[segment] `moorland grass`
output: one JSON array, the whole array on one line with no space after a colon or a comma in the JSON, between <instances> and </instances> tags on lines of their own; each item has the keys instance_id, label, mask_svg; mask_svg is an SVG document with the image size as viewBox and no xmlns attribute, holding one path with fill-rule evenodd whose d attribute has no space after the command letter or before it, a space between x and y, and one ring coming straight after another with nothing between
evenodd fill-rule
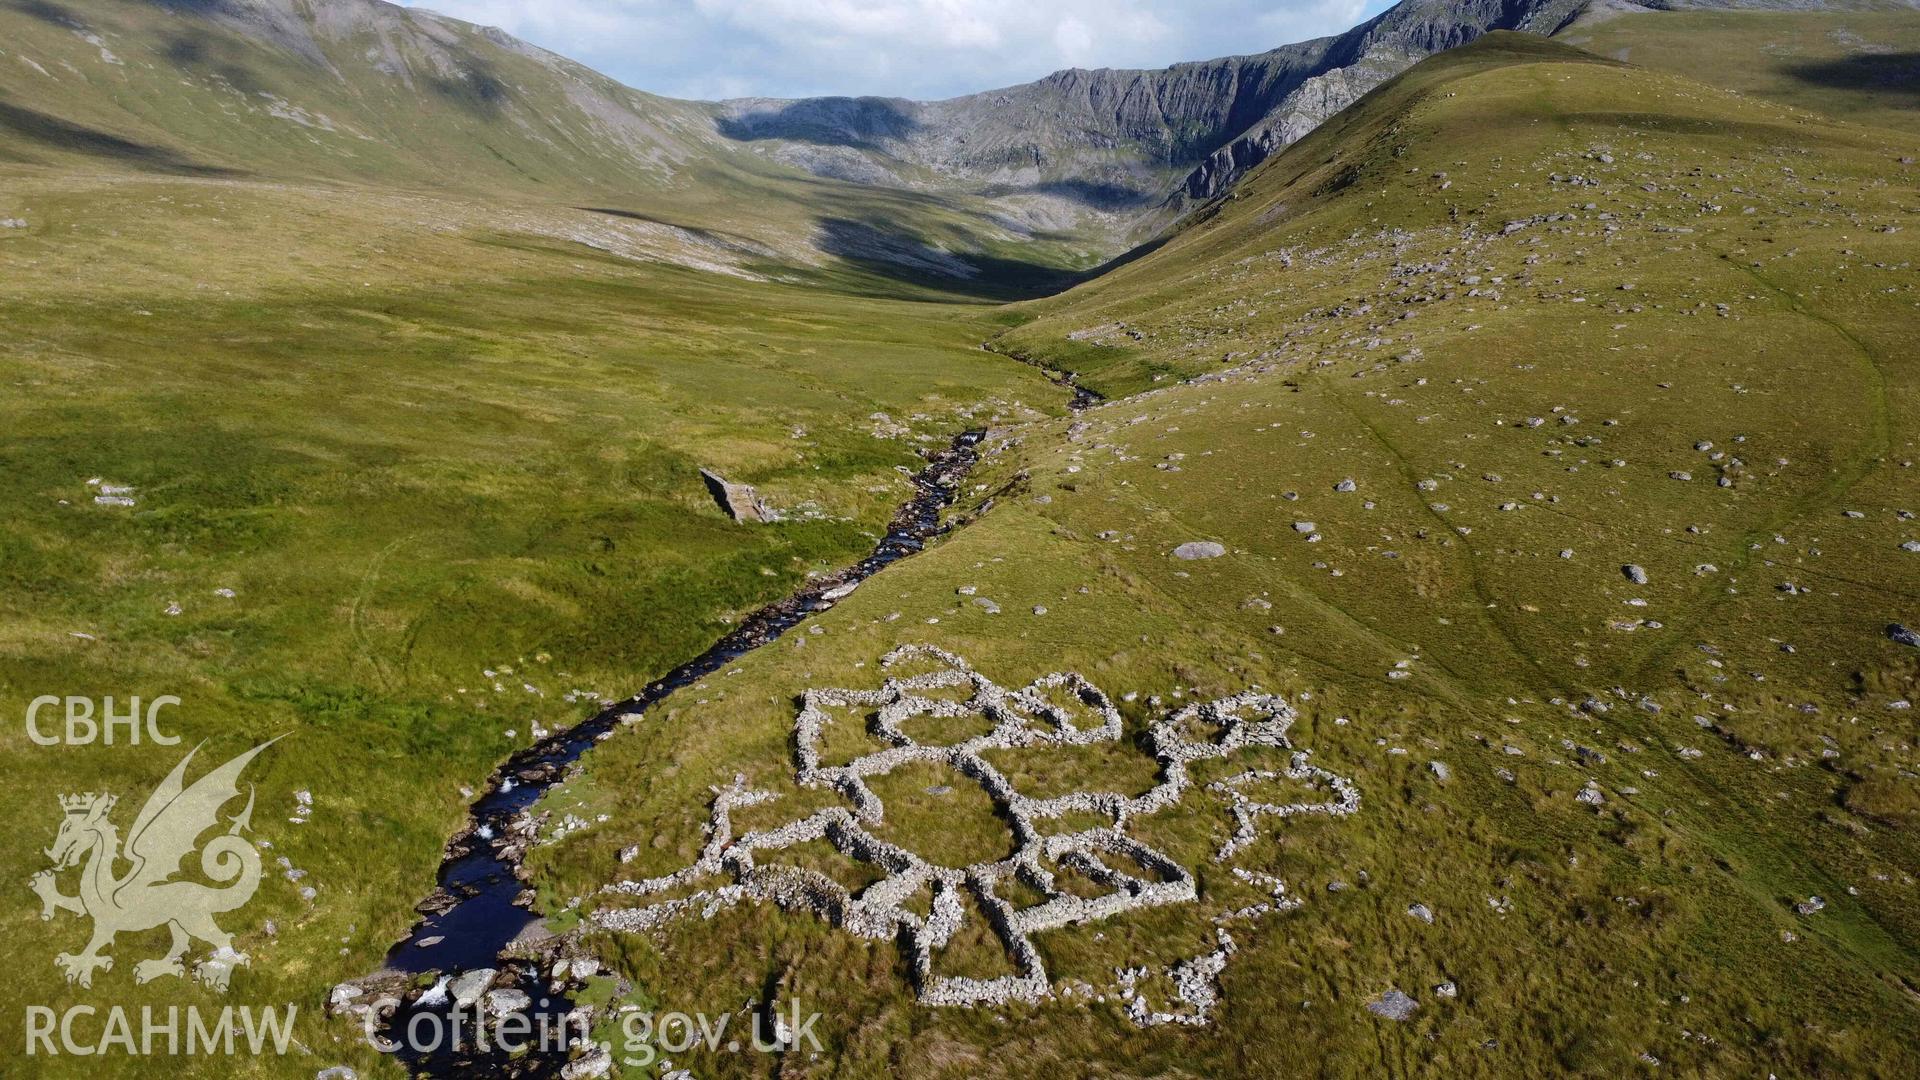
<instances>
[{"instance_id":1,"label":"moorland grass","mask_svg":"<svg viewBox=\"0 0 1920 1080\"><path fill-rule=\"evenodd\" d=\"M894 943L861 941L808 915L740 908L634 936L588 934L644 999L719 1010L769 985L824 1012L828 1060L841 1075L1623 1074L1653 1066L1700 1073L1865 1074L1912 1071L1920 933L1910 820L1884 792L1915 767L1908 711L1920 666L1883 628L1912 610L1913 439L1917 297L1911 277L1911 136L1836 124L1534 39L1501 35L1421 64L1268 164L1159 250L1067 293L1008 312L994 348L1074 372L1115 401L1011 430L978 479L994 506L923 555L888 569L800 635L749 656L597 750L564 796L610 820L532 854L548 903L564 907L613 876L667 873L697 854L709 786L738 775L783 797L756 809L764 825L799 817L829 793L794 790L788 735L801 689L879 685L878 657L905 640L947 647L1012 689L1048 671L1077 670L1122 701L1129 747L1169 709L1258 686L1300 705L1294 740L1364 792L1355 817L1267 822L1239 865L1281 875L1304 907L1271 920L1226 921L1241 949L1220 979L1224 1010L1211 1028L1136 1028L1113 989L1116 967L1164 965L1211 949L1212 922L1256 898L1211 857L1233 828L1223 798L1203 789L1136 832L1202 874L1202 899L1041 935L1058 999L988 1011L917 1006ZM1113 761L1036 749L1020 780L1037 794L1144 782ZM974 851L1000 826L974 813L926 824L925 844ZM1407 1023L1380 1020L1362 1005L1392 987L1421 1003ZM772 1073L775 1063L695 1053L685 1065L726 1075ZM1193 539L1221 542L1225 557L1184 563L1168 553ZM954 962L977 966L985 943L967 941ZM633 865L614 853L644 838Z\"/></svg>"}]
</instances>

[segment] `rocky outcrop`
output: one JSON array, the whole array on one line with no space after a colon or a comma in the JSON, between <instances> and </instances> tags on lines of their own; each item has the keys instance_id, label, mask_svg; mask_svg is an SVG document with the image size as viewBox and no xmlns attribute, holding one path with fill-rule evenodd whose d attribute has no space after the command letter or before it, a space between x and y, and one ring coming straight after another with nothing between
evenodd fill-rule
<instances>
[{"instance_id":1,"label":"rocky outcrop","mask_svg":"<svg viewBox=\"0 0 1920 1080\"><path fill-rule=\"evenodd\" d=\"M710 494L722 510L738 523L764 523L775 520L776 515L759 497L753 486L729 482L718 474L706 469L701 469L700 474Z\"/></svg>"},{"instance_id":2,"label":"rocky outcrop","mask_svg":"<svg viewBox=\"0 0 1920 1080\"><path fill-rule=\"evenodd\" d=\"M1283 46L1266 52L1176 65L1160 70L1073 69L1057 72L1033 83L936 102L876 98L754 99L721 103L720 130L731 137L850 148L950 177L970 178L1002 194L1025 191L1072 199L1104 209L1144 213L1181 200L1207 200L1225 191L1240 175L1422 57L1502 28L1550 32L1574 14L1586 0L1407 0L1344 34ZM844 157L821 159L837 175L847 175Z\"/></svg>"},{"instance_id":3,"label":"rocky outcrop","mask_svg":"<svg viewBox=\"0 0 1920 1080\"><path fill-rule=\"evenodd\" d=\"M887 98L741 99L719 104L720 132L737 139L786 143L778 158L825 176L893 185L916 174L1004 199L1046 199L1145 221L1166 221L1183 208L1223 195L1242 175L1418 60L1502 29L1552 34L1587 10L1591 0L1407 0L1340 35L1282 46L1266 52L1183 64L1157 70L1069 69L1028 84L935 102ZM1624 0L1602 2L1645 8L1761 8L1814 6L1822 0Z\"/></svg>"}]
</instances>

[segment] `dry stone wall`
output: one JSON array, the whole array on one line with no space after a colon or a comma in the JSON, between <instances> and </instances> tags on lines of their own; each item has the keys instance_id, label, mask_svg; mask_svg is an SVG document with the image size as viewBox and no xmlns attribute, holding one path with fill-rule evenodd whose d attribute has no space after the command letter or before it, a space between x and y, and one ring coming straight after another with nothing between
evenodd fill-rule
<instances>
[{"instance_id":1,"label":"dry stone wall","mask_svg":"<svg viewBox=\"0 0 1920 1080\"><path fill-rule=\"evenodd\" d=\"M955 654L930 646L911 644L883 657L883 670L912 660L931 669L889 678L879 690L824 688L807 690L794 725L795 780L803 787L830 787L846 801L774 828L738 833L732 813L777 797L748 787L743 777L714 792L703 849L692 864L662 877L617 880L601 889L607 897L664 897L642 905L605 907L590 917L601 928L638 933L696 913L705 918L747 900L812 913L840 929L869 939L902 941L922 1004L972 1006L1040 1001L1054 992L1033 935L1142 908L1195 903L1200 897L1193 871L1128 833L1131 822L1177 807L1194 786L1189 766L1259 746L1289 750L1286 770L1248 770L1208 787L1228 798L1237 827L1216 858L1224 862L1256 839L1262 819L1311 814L1346 816L1358 811L1361 795L1350 781L1315 765L1286 739L1296 712L1279 696L1251 692L1186 707L1150 727L1143 744L1160 766L1155 784L1140 794L1086 789L1047 799L1023 795L986 756L986 752L1115 743L1122 738L1122 717L1110 698L1077 673L1051 673L1016 691L1002 688ZM1005 857L958 867L938 865L875 835L887 808L868 782L914 762L949 766L980 785L1013 831L1013 851ZM1215 981L1237 948L1227 930L1217 928L1217 949L1165 968L1179 1006L1156 1011L1135 988L1146 968L1122 969L1114 988L1128 1003L1129 1015L1142 1025L1207 1023L1216 1005ZM1005 949L1012 973L994 979L936 975L933 959L964 925L971 898ZM761 859L821 839L848 859L868 864L887 875L855 894L825 874ZM840 764L827 764L823 751L826 729L846 710L870 711L869 732L888 746ZM903 726L918 718L956 719L978 717L992 726L959 742L932 744L916 740ZM1270 899L1220 918L1252 918L1298 907L1279 877L1234 866L1233 877L1267 891ZM1291 780L1331 793L1329 802L1270 804L1251 799L1241 789L1255 781ZM1047 832L1042 826L1072 814L1091 814L1112 822L1071 832ZM1002 898L1001 884L1015 881L1043 895L1041 901L1019 909ZM1093 897L1066 891L1056 877L1070 869L1107 891ZM922 895L932 897L924 916L908 905ZM695 888L715 878L726 884Z\"/></svg>"}]
</instances>

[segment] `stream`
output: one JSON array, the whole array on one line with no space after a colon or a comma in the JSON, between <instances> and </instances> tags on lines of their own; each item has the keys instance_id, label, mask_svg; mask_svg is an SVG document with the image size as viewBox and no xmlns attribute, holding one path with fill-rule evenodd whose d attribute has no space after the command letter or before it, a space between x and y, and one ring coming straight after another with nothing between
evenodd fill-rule
<instances>
[{"instance_id":1,"label":"stream","mask_svg":"<svg viewBox=\"0 0 1920 1080\"><path fill-rule=\"evenodd\" d=\"M566 1038L587 1033L565 1023L573 1009L565 981L541 969L539 944L549 936L541 919L530 911L534 895L521 864L532 837L527 813L597 741L609 737L624 720L784 634L812 614L832 607L856 585L890 564L921 550L925 542L943 531L939 515L957 499L961 483L977 463L985 430L962 433L910 478L915 494L897 510L886 533L868 555L848 568L809 580L798 592L758 610L700 655L678 666L631 697L512 755L495 773L470 810L468 823L448 844L434 893L415 907L424 917L389 952L382 970L358 982L360 988L401 1000L397 1009L377 1019L379 1036L416 1077L551 1077L559 1075L571 1057ZM475 1010L485 990L525 995L511 1010L528 1019L533 1049L511 1055L475 1035ZM1073 373L1050 369L1021 354L1001 354L1046 370L1049 378L1073 394L1069 407L1077 413L1104 399L1078 384ZM485 970L496 974L463 982L459 976ZM435 983L423 993L416 984L431 973ZM543 1033L556 1034L551 1045L541 1043Z\"/></svg>"},{"instance_id":2,"label":"stream","mask_svg":"<svg viewBox=\"0 0 1920 1080\"><path fill-rule=\"evenodd\" d=\"M1038 369L1057 385L1069 391L1072 396L1068 406L1072 411L1079 412L1106 400L1106 396L1081 384L1078 380L1078 373L1053 366L1022 351L1001 349L988 340L980 345L981 349Z\"/></svg>"},{"instance_id":3,"label":"stream","mask_svg":"<svg viewBox=\"0 0 1920 1080\"><path fill-rule=\"evenodd\" d=\"M488 969L501 973L489 985L526 994L525 1014L537 1040L545 1025L564 1030L562 1019L573 1009L562 988L522 954L546 935L539 917L529 910L533 894L523 875L526 813L598 741L609 736L627 716L641 713L663 698L777 638L815 612L830 608L847 590L892 563L914 553L942 531L939 514L956 500L961 483L977 462L984 431L963 432L910 478L916 494L901 506L873 551L853 566L813 579L791 596L760 609L699 656L680 665L632 696L509 757L472 806L467 826L449 843L435 892L416 908L425 916L387 955L384 969L359 984L406 999L378 1030L415 1075L530 1077L556 1076L569 1057L565 1044L514 1055L471 1042L475 990L459 1001L458 975ZM413 983L425 973L437 973L436 985L421 994ZM451 1018L459 1016L469 1039L453 1042Z\"/></svg>"}]
</instances>

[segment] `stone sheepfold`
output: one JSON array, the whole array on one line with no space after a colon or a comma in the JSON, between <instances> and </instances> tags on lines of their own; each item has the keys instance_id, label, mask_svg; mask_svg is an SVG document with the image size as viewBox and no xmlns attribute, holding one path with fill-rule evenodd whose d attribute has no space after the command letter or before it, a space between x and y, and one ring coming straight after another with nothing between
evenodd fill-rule
<instances>
[{"instance_id":1,"label":"stone sheepfold","mask_svg":"<svg viewBox=\"0 0 1920 1080\"><path fill-rule=\"evenodd\" d=\"M793 727L797 782L804 787L832 787L851 805L830 807L776 828L734 835L732 811L777 797L747 788L743 778L715 791L703 850L690 866L661 877L615 881L601 891L644 898L724 875L731 883L643 906L601 909L590 920L602 928L638 933L698 911L703 918L748 899L815 914L844 931L875 940L900 940L907 950L918 999L926 1005L971 1006L1038 1001L1053 990L1033 934L1145 908L1198 901L1194 872L1127 833L1130 822L1175 807L1192 787L1188 765L1263 746L1294 751L1285 771L1251 770L1210 786L1230 799L1237 829L1216 858L1223 862L1256 838L1259 819L1309 814L1344 816L1357 812L1361 795L1350 781L1314 765L1286 739L1296 713L1281 697L1253 692L1186 707L1151 727L1144 745L1160 765L1158 783L1140 795L1085 790L1042 800L1023 795L983 756L986 751L1119 742L1123 719L1108 696L1077 673L1049 673L1019 691L1008 691L972 669L963 658L931 646L909 644L883 657L883 669L908 659L935 662L936 670L888 680L879 690L810 689ZM868 831L884 822L885 805L866 782L910 763L947 764L981 785L1012 829L1016 849L1008 857L961 867L938 866ZM1129 1002L1129 1016L1142 1025L1207 1022L1216 1003L1215 980L1236 948L1226 930L1217 928L1218 949L1166 969L1183 1012L1155 1012L1132 989L1145 970L1123 971L1117 989ZM1006 951L1015 974L985 979L934 975L933 958L965 924L964 893L973 896ZM758 856L823 839L849 859L872 864L888 875L855 894L822 873L759 860ZM892 746L841 765L823 765L820 747L833 708L877 709L870 730ZM914 717L956 718L979 715L993 722L991 731L950 745L923 745L900 729ZM1331 790L1329 802L1276 805L1252 801L1240 789L1250 782L1286 778ZM1241 911L1249 917L1298 907L1278 878L1234 867L1234 877L1269 888L1272 900ZM1082 812L1109 817L1113 824L1066 834L1043 834L1035 824ZM1073 868L1110 892L1090 898L1063 891L1049 866ZM1018 911L999 896L999 884L1012 878L1043 894L1043 901ZM1088 708L1096 722L1080 727L1052 695L1064 691ZM1146 870L1151 879L1114 869L1103 856L1115 856ZM925 917L905 905L925 887L933 898ZM964 702L926 692L970 689Z\"/></svg>"}]
</instances>

